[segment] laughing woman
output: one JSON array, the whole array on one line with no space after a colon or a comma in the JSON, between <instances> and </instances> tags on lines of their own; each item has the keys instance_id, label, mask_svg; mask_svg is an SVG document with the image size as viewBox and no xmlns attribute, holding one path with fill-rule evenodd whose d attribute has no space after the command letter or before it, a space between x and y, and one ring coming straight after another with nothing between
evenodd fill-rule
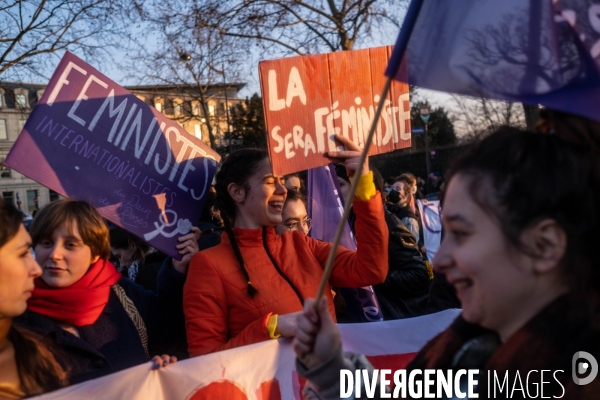
<instances>
[{"instance_id":1,"label":"laughing woman","mask_svg":"<svg viewBox=\"0 0 600 400\"><path fill-rule=\"evenodd\" d=\"M600 380L582 386L570 373L577 374L576 353L585 352L600 360L600 272L596 247L600 241L600 167L599 148L592 145L599 130L594 132L555 130L554 135L545 135L504 128L483 140L455 165L451 173L443 204L444 237L433 262L436 272L443 274L456 289L463 308L462 313L449 328L428 343L407 367L407 375L414 370L479 369L477 393L482 399L492 383L487 381L492 371L508 379L511 395L503 392L498 398L522 398L541 389L547 398L578 399L598 399ZM305 313L298 318L298 331L294 342L299 373L309 378L320 399L339 398L340 368L368 368L366 358L354 355L343 357L339 332L330 319L323 301L317 314L308 300ZM585 145L573 141L578 135L587 137Z\"/></svg>"},{"instance_id":2,"label":"laughing woman","mask_svg":"<svg viewBox=\"0 0 600 400\"><path fill-rule=\"evenodd\" d=\"M21 329L12 324L12 319L25 312L28 300L34 288L34 280L43 273L31 254L31 239L22 223L22 213L13 206L0 200L0 399L14 399L41 394L61 387L66 384L66 374L52 354L37 336Z\"/></svg>"},{"instance_id":3,"label":"laughing woman","mask_svg":"<svg viewBox=\"0 0 600 400\"><path fill-rule=\"evenodd\" d=\"M193 233L186 237L186 253L180 263L166 258L158 277L158 295L146 290L122 276L108 260L110 254L109 233L104 220L90 203L66 199L48 204L39 211L31 227L31 234L36 257L43 270L42 277L35 280L35 289L28 305L28 311L17 321L22 325L54 341L62 351L58 361L69 369L72 384L95 378L146 362L161 349L168 346L173 337L180 337L184 327L182 308L182 289L185 278L186 264L194 253L190 247L197 246ZM152 358L155 368L177 361L174 357L164 355Z\"/></svg>"},{"instance_id":4,"label":"laughing woman","mask_svg":"<svg viewBox=\"0 0 600 400\"><path fill-rule=\"evenodd\" d=\"M216 178L217 200L225 224L226 232L218 246L200 252L193 258L184 291L184 308L190 356L195 356L284 336L294 336L297 312L302 310L304 299L315 295L332 245L309 238L300 230L289 231L277 237L274 226L282 223L282 211L287 192L282 177L274 176L266 151L247 148L231 154L224 162ZM358 165L360 154L358 147L341 137L341 141L351 150L329 153L333 157L344 159L349 176L360 175L354 206L357 217L356 226L357 252L339 248L329 283L338 287L359 287L383 282L387 273L387 231L380 194L376 192L368 164ZM331 291L329 287L324 291L331 301Z\"/></svg>"}]
</instances>

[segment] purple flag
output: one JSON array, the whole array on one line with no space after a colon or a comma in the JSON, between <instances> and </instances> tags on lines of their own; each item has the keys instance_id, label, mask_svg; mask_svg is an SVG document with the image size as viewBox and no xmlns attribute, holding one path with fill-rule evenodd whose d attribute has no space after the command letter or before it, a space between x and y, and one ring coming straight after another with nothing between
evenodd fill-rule
<instances>
[{"instance_id":1,"label":"purple flag","mask_svg":"<svg viewBox=\"0 0 600 400\"><path fill-rule=\"evenodd\" d=\"M596 106L600 97L600 5L587 0L426 0L413 0L411 4L385 75L399 78L400 65L406 56L410 84L435 90L544 106L600 121L600 109Z\"/></svg>"},{"instance_id":2,"label":"purple flag","mask_svg":"<svg viewBox=\"0 0 600 400\"><path fill-rule=\"evenodd\" d=\"M340 189L334 167L331 163L329 166L315 168L308 171L307 187L308 207L308 213L314 224L309 235L314 238L331 243L332 244L338 224L343 215L343 207L340 195ZM365 322L382 321L383 317L376 296L371 286L360 288L340 288L340 293L343 297L353 322ZM344 231L340 241L340 245L349 249L356 251L356 243L349 225L346 221Z\"/></svg>"}]
</instances>

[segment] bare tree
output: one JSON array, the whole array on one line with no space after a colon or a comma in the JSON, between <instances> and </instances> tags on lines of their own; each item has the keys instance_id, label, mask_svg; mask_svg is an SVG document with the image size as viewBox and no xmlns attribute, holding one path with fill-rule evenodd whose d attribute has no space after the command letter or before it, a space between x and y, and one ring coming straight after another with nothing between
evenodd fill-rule
<instances>
[{"instance_id":1,"label":"bare tree","mask_svg":"<svg viewBox=\"0 0 600 400\"><path fill-rule=\"evenodd\" d=\"M483 98L477 98L464 96L452 95L455 107L453 114L458 131L462 133L462 137L466 139L478 138L492 132L499 127L507 125L525 128L525 116L521 104L517 103L494 100Z\"/></svg>"},{"instance_id":2,"label":"bare tree","mask_svg":"<svg viewBox=\"0 0 600 400\"><path fill-rule=\"evenodd\" d=\"M187 89L187 93L195 92L205 116L209 116L207 105L211 97L222 96L222 92L215 92L215 84L222 84L226 75L228 82L237 82L243 71L245 80L250 74L248 70L257 56L256 45L260 47L262 58L269 51L280 56L287 54L304 54L327 51L349 50L375 30L387 24L398 26L397 15L402 14L401 6L408 0L255 0L232 1L212 0L151 0L137 3L137 10L156 40L156 44L138 53L130 67L131 77L143 75L143 82L167 84ZM208 130L211 146L216 149L216 139L213 133L213 119L206 117L204 123Z\"/></svg>"},{"instance_id":3,"label":"bare tree","mask_svg":"<svg viewBox=\"0 0 600 400\"><path fill-rule=\"evenodd\" d=\"M260 45L263 50L272 50L278 54L295 54L302 55L325 51L330 52L353 49L356 44L367 38L377 29L392 26L399 27L402 6L407 4L407 0L255 0L233 1L211 0L194 0L185 12L195 16L194 30L211 29L226 37L238 39L243 43Z\"/></svg>"},{"instance_id":4,"label":"bare tree","mask_svg":"<svg viewBox=\"0 0 600 400\"><path fill-rule=\"evenodd\" d=\"M32 1L16 0L0 1L0 76L2 80L19 79L42 75L48 65L48 55L66 50L78 53L88 60L109 46L122 46L129 26L123 22L131 5L125 0L36 0Z\"/></svg>"},{"instance_id":5,"label":"bare tree","mask_svg":"<svg viewBox=\"0 0 600 400\"><path fill-rule=\"evenodd\" d=\"M229 40L213 30L194 30L195 16L182 13L171 13L178 2L171 1L154 8L145 7L143 16L149 27L155 34L150 44L143 45L132 59L128 68L132 77L141 77L141 82L149 84L167 85L176 91L183 93L200 107L200 111L180 113L175 119L182 124L191 120L200 120L208 135L211 148L216 149L218 144L215 131L224 113L228 113L228 104L225 110L210 109L210 103L217 98L221 99L229 92L244 85L236 82L239 76L238 69L239 62L244 56L244 51Z\"/></svg>"}]
</instances>

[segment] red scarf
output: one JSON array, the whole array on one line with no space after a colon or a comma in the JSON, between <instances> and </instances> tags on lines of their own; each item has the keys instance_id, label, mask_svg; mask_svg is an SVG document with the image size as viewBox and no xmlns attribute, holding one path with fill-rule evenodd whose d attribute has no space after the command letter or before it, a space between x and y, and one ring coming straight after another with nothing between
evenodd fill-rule
<instances>
[{"instance_id":1,"label":"red scarf","mask_svg":"<svg viewBox=\"0 0 600 400\"><path fill-rule=\"evenodd\" d=\"M70 286L63 288L51 287L40 278L35 279L35 288L28 303L28 309L34 312L59 321L79 327L93 324L100 316L109 298L111 287L118 282L121 276L112 263L106 260L100 259L91 265L86 274L79 280Z\"/></svg>"}]
</instances>

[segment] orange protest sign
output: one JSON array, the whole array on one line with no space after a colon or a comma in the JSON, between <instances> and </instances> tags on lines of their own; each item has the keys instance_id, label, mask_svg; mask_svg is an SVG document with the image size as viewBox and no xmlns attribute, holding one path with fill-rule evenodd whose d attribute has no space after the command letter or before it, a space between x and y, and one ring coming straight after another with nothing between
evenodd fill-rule
<instances>
[{"instance_id":1,"label":"orange protest sign","mask_svg":"<svg viewBox=\"0 0 600 400\"><path fill-rule=\"evenodd\" d=\"M275 175L281 175L326 165L330 162L322 154L338 149L341 144L332 139L334 134L341 134L351 139L362 148L374 118L376 108L380 101L385 102L369 154L379 154L411 146L410 123L410 101L408 84L395 80L387 97L381 100L380 94L385 82L384 72L393 46L376 48L288 58L259 62L259 68L270 155Z\"/></svg>"}]
</instances>

